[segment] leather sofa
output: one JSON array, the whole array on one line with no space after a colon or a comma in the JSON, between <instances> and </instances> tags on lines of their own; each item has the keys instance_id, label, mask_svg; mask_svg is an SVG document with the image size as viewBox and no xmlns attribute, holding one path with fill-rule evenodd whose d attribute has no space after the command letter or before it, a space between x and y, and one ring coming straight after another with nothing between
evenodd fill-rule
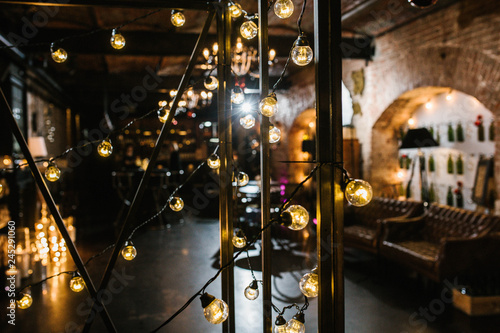
<instances>
[{"instance_id":1,"label":"leather sofa","mask_svg":"<svg viewBox=\"0 0 500 333\"><path fill-rule=\"evenodd\" d=\"M398 218L409 218L423 214L423 203L414 201L401 201L394 199L378 197L374 197L368 205L361 207L356 207L350 206L346 208L345 215L344 241L346 247L353 247L374 253L378 253L379 241L381 237L381 222L383 219Z\"/></svg>"},{"instance_id":2,"label":"leather sofa","mask_svg":"<svg viewBox=\"0 0 500 333\"><path fill-rule=\"evenodd\" d=\"M380 246L380 254L385 257L408 267L439 283L447 278L453 278L460 274L476 273L498 269L500 261L500 238L497 232L500 227L500 217L483 214L458 208L435 204L431 204L425 214L419 217L400 220L383 220L383 236Z\"/></svg>"}]
</instances>

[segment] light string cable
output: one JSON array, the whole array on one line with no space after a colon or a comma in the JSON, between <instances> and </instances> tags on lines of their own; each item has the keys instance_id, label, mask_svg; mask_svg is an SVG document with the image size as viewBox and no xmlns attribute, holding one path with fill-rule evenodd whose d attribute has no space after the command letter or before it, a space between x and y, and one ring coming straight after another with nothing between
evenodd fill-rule
<instances>
[{"instance_id":1,"label":"light string cable","mask_svg":"<svg viewBox=\"0 0 500 333\"><path fill-rule=\"evenodd\" d=\"M253 238L249 243L235 254L231 260L219 268L219 269L214 275L214 276L207 281L200 290L199 290L192 296L186 302L183 306L176 311L176 312L157 328L151 331L151 333L157 332L163 327L170 323L174 319L188 307L195 299L203 294L208 286L215 281L222 272L223 271L234 264L236 260L241 254L245 252L260 238L261 234L275 223L281 222L279 217L275 217L268 222ZM286 206L284 205L290 202L293 197L314 174L321 167L322 163L319 163L301 183L297 185L291 196L287 199L282 207L279 212L280 215Z\"/></svg>"},{"instance_id":2,"label":"light string cable","mask_svg":"<svg viewBox=\"0 0 500 333\"><path fill-rule=\"evenodd\" d=\"M100 32L107 31L119 30L123 27L145 18L146 18L163 10L164 9L158 9L149 12L143 15L130 20L125 22L118 26L109 28L100 28L79 34L63 37L59 39L55 40L51 42L43 42L21 45L8 45L0 46L0 49L25 48L30 47L42 46L56 44L69 40L73 39L80 38L95 34Z\"/></svg>"},{"instance_id":3,"label":"light string cable","mask_svg":"<svg viewBox=\"0 0 500 333\"><path fill-rule=\"evenodd\" d=\"M51 279L59 276L65 274L71 275L75 273L77 271L63 271L48 277L35 283L32 283L20 288L18 292L15 294L19 295L21 294L23 290L30 288L35 287Z\"/></svg>"}]
</instances>

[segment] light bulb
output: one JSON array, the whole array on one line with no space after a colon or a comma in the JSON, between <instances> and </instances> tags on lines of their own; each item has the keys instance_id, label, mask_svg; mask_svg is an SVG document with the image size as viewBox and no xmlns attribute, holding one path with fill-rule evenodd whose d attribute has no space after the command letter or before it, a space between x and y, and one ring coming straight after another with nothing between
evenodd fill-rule
<instances>
[{"instance_id":1,"label":"light bulb","mask_svg":"<svg viewBox=\"0 0 500 333\"><path fill-rule=\"evenodd\" d=\"M173 197L169 202L169 206L173 211L178 212L182 210L184 206L184 202L183 202L182 198L178 197Z\"/></svg>"},{"instance_id":2,"label":"light bulb","mask_svg":"<svg viewBox=\"0 0 500 333\"><path fill-rule=\"evenodd\" d=\"M355 206L360 207L367 205L371 200L373 196L373 190L370 184L364 180L358 179L352 179L347 185L345 191L345 195L348 202Z\"/></svg>"},{"instance_id":3,"label":"light bulb","mask_svg":"<svg viewBox=\"0 0 500 333\"><path fill-rule=\"evenodd\" d=\"M276 143L280 140L281 136L281 132L278 128L273 125L272 126L269 131L269 142L272 143Z\"/></svg>"},{"instance_id":4,"label":"light bulb","mask_svg":"<svg viewBox=\"0 0 500 333\"><path fill-rule=\"evenodd\" d=\"M232 240L233 245L237 248L243 248L246 246L247 242L246 238L242 230L241 229L237 229L233 235Z\"/></svg>"},{"instance_id":5,"label":"light bulb","mask_svg":"<svg viewBox=\"0 0 500 333\"><path fill-rule=\"evenodd\" d=\"M169 111L169 109L165 107L161 107L158 111L158 120L159 118L160 122L165 123L168 117L170 109Z\"/></svg>"},{"instance_id":6,"label":"light bulb","mask_svg":"<svg viewBox=\"0 0 500 333\"><path fill-rule=\"evenodd\" d=\"M408 0L408 1L412 6L420 8L426 8L431 6L437 3L437 0Z\"/></svg>"},{"instance_id":7,"label":"light bulb","mask_svg":"<svg viewBox=\"0 0 500 333\"><path fill-rule=\"evenodd\" d=\"M318 296L319 288L319 283L317 271L317 267L311 271L311 272L304 275L301 279L299 283L299 287L302 293L307 297L316 297Z\"/></svg>"},{"instance_id":8,"label":"light bulb","mask_svg":"<svg viewBox=\"0 0 500 333\"><path fill-rule=\"evenodd\" d=\"M237 185L241 187L246 186L249 182L249 175L244 172L239 172L237 176Z\"/></svg>"},{"instance_id":9,"label":"light bulb","mask_svg":"<svg viewBox=\"0 0 500 333\"><path fill-rule=\"evenodd\" d=\"M232 3L229 8L229 11L232 18L236 18L242 15L242 9L241 5L240 5L236 3Z\"/></svg>"},{"instance_id":10,"label":"light bulb","mask_svg":"<svg viewBox=\"0 0 500 333\"><path fill-rule=\"evenodd\" d=\"M249 300L253 300L257 299L259 295L258 284L256 280L253 280L250 285L245 288L244 293L245 297Z\"/></svg>"},{"instance_id":11,"label":"light bulb","mask_svg":"<svg viewBox=\"0 0 500 333\"><path fill-rule=\"evenodd\" d=\"M209 90L213 90L217 89L218 85L218 81L216 77L211 75L212 76L208 76L204 82L204 84L205 88Z\"/></svg>"},{"instance_id":12,"label":"light bulb","mask_svg":"<svg viewBox=\"0 0 500 333\"><path fill-rule=\"evenodd\" d=\"M286 327L286 332L289 333L305 333L305 324L304 326L305 320L303 312L299 312L291 319L287 322Z\"/></svg>"},{"instance_id":13,"label":"light bulb","mask_svg":"<svg viewBox=\"0 0 500 333\"><path fill-rule=\"evenodd\" d=\"M207 160L207 162L208 166L212 169L218 169L220 166L220 160L217 154L211 154Z\"/></svg>"},{"instance_id":14,"label":"light bulb","mask_svg":"<svg viewBox=\"0 0 500 333\"><path fill-rule=\"evenodd\" d=\"M171 15L171 20L172 24L176 27L182 27L185 23L186 20L184 14L180 11L176 10L172 10Z\"/></svg>"},{"instance_id":15,"label":"light bulb","mask_svg":"<svg viewBox=\"0 0 500 333\"><path fill-rule=\"evenodd\" d=\"M204 315L208 322L215 324L219 324L225 321L229 314L229 310L228 306L224 301L220 299L216 299L214 296L207 293L205 293L200 297L202 305L204 309Z\"/></svg>"},{"instance_id":16,"label":"light bulb","mask_svg":"<svg viewBox=\"0 0 500 333\"><path fill-rule=\"evenodd\" d=\"M52 162L49 162L49 164L45 172L45 176L47 180L53 182L57 181L60 177L61 173L60 169Z\"/></svg>"},{"instance_id":17,"label":"light bulb","mask_svg":"<svg viewBox=\"0 0 500 333\"><path fill-rule=\"evenodd\" d=\"M51 56L54 61L58 63L62 63L66 61L68 56L66 51L64 49L60 48L54 51L54 46L52 43L50 48L51 54Z\"/></svg>"},{"instance_id":18,"label":"light bulb","mask_svg":"<svg viewBox=\"0 0 500 333\"><path fill-rule=\"evenodd\" d=\"M309 214L305 208L299 205L290 205L281 215L283 224L292 230L300 230L304 229L307 225L309 221Z\"/></svg>"},{"instance_id":19,"label":"light bulb","mask_svg":"<svg viewBox=\"0 0 500 333\"><path fill-rule=\"evenodd\" d=\"M231 98L231 102L235 104L242 104L245 100L245 96L242 90L239 86L236 86L232 91Z\"/></svg>"},{"instance_id":20,"label":"light bulb","mask_svg":"<svg viewBox=\"0 0 500 333\"><path fill-rule=\"evenodd\" d=\"M240 124L243 128L248 129L254 127L256 121L254 116L250 114L248 114L241 118L240 119Z\"/></svg>"},{"instance_id":21,"label":"light bulb","mask_svg":"<svg viewBox=\"0 0 500 333\"><path fill-rule=\"evenodd\" d=\"M84 289L85 285L83 278L80 275L76 274L75 274L70 281L70 289L75 292L80 292Z\"/></svg>"},{"instance_id":22,"label":"light bulb","mask_svg":"<svg viewBox=\"0 0 500 333\"><path fill-rule=\"evenodd\" d=\"M275 320L275 325L273 333L287 333L286 328L287 321L284 319L282 315L278 315L276 321Z\"/></svg>"},{"instance_id":23,"label":"light bulb","mask_svg":"<svg viewBox=\"0 0 500 333\"><path fill-rule=\"evenodd\" d=\"M3 190L3 186L4 185L0 184L0 194L2 194Z\"/></svg>"},{"instance_id":24,"label":"light bulb","mask_svg":"<svg viewBox=\"0 0 500 333\"><path fill-rule=\"evenodd\" d=\"M294 63L299 66L306 66L312 61L313 57L313 52L305 35L302 35L297 38L294 48L293 47L291 57Z\"/></svg>"},{"instance_id":25,"label":"light bulb","mask_svg":"<svg viewBox=\"0 0 500 333\"><path fill-rule=\"evenodd\" d=\"M277 16L282 19L284 19L290 17L293 13L294 9L294 5L292 1L293 0L277 0L275 3L274 7L274 11Z\"/></svg>"},{"instance_id":26,"label":"light bulb","mask_svg":"<svg viewBox=\"0 0 500 333\"><path fill-rule=\"evenodd\" d=\"M112 34L110 41L111 45L114 49L121 49L125 46L126 42L126 41L123 35L116 31L116 29L113 29Z\"/></svg>"},{"instance_id":27,"label":"light bulb","mask_svg":"<svg viewBox=\"0 0 500 333\"><path fill-rule=\"evenodd\" d=\"M277 99L275 93L271 93L270 95L260 101L259 105L259 109L262 115L269 117L274 116L278 109Z\"/></svg>"},{"instance_id":28,"label":"light bulb","mask_svg":"<svg viewBox=\"0 0 500 333\"><path fill-rule=\"evenodd\" d=\"M242 24L240 28L240 32L242 37L249 40L252 39L257 36L258 30L257 24L254 22L250 20L248 20Z\"/></svg>"},{"instance_id":29,"label":"light bulb","mask_svg":"<svg viewBox=\"0 0 500 333\"><path fill-rule=\"evenodd\" d=\"M25 294L23 293L21 298L17 300L16 301L18 308L22 309L26 309L30 307L32 305L33 301L32 296L29 294Z\"/></svg>"},{"instance_id":30,"label":"light bulb","mask_svg":"<svg viewBox=\"0 0 500 333\"><path fill-rule=\"evenodd\" d=\"M137 251L132 242L130 241L126 241L125 245L121 252L122 255L124 259L130 261L134 259L137 255Z\"/></svg>"},{"instance_id":31,"label":"light bulb","mask_svg":"<svg viewBox=\"0 0 500 333\"><path fill-rule=\"evenodd\" d=\"M113 147L111 143L110 139L105 139L99 144L97 150L99 155L103 157L107 157L111 155L113 151Z\"/></svg>"}]
</instances>

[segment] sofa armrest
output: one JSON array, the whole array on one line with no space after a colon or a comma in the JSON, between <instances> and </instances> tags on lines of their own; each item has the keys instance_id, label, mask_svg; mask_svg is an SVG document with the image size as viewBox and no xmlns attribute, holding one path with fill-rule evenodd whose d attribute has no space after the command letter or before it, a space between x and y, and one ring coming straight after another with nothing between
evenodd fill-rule
<instances>
[{"instance_id":1,"label":"sofa armrest","mask_svg":"<svg viewBox=\"0 0 500 333\"><path fill-rule=\"evenodd\" d=\"M381 221L382 231L383 236L382 241L395 242L411 239L418 233L420 229L423 225L423 219L420 215L420 217L408 218L397 218L385 219Z\"/></svg>"}]
</instances>

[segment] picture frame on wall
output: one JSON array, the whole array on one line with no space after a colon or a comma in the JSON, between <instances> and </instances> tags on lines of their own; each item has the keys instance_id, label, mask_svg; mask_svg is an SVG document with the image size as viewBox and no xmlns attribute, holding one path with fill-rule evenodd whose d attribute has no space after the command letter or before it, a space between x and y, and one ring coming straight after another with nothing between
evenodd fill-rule
<instances>
[{"instance_id":1,"label":"picture frame on wall","mask_svg":"<svg viewBox=\"0 0 500 333\"><path fill-rule=\"evenodd\" d=\"M492 198L493 192L492 184L494 186L493 177L493 158L481 158L478 163L474 184L472 192L472 200L477 204L481 206L492 208L491 203L495 200Z\"/></svg>"}]
</instances>

